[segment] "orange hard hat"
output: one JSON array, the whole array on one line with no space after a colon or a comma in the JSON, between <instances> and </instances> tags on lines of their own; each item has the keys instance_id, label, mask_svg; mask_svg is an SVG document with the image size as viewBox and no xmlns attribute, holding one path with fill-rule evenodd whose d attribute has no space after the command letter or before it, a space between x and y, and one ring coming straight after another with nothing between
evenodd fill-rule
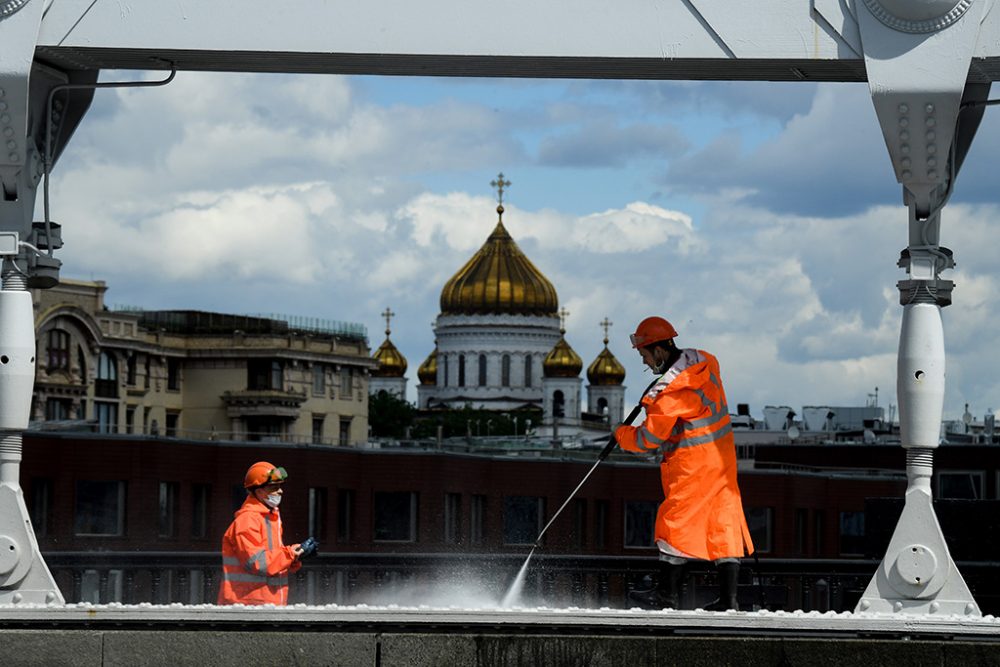
<instances>
[{"instance_id":1,"label":"orange hard hat","mask_svg":"<svg viewBox=\"0 0 1000 667\"><path fill-rule=\"evenodd\" d=\"M677 336L677 333L673 326L664 318L653 316L645 319L638 325L635 332L630 337L633 348L641 348L660 341L671 339Z\"/></svg>"},{"instance_id":2,"label":"orange hard hat","mask_svg":"<svg viewBox=\"0 0 1000 667\"><path fill-rule=\"evenodd\" d=\"M268 462L262 461L253 464L247 471L244 480L244 487L248 489L271 484L279 484L284 482L287 478L287 473L284 468L275 466Z\"/></svg>"}]
</instances>

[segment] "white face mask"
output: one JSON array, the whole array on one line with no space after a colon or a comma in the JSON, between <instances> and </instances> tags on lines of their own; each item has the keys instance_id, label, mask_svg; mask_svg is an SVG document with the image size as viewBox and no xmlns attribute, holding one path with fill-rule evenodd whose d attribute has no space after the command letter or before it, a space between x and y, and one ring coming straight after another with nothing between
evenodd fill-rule
<instances>
[{"instance_id":1,"label":"white face mask","mask_svg":"<svg viewBox=\"0 0 1000 667\"><path fill-rule=\"evenodd\" d=\"M269 507L273 508L277 508L280 504L282 498L282 494L271 494L266 497L266 503Z\"/></svg>"}]
</instances>

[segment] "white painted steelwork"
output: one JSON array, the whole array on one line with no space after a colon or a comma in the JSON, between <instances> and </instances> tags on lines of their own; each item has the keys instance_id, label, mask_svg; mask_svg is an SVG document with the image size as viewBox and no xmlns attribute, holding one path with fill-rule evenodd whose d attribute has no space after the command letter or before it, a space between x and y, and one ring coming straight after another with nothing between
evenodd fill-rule
<instances>
[{"instance_id":1,"label":"white painted steelwork","mask_svg":"<svg viewBox=\"0 0 1000 667\"><path fill-rule=\"evenodd\" d=\"M909 243L898 264L909 274L899 285L904 313L900 342L899 403L909 483L905 510L884 563L860 603L862 607L908 614L956 613L971 616L980 614L948 552L930 502L929 479L944 388L944 343L939 310L950 303L952 285L939 274L953 266L950 251L939 245L940 215L980 120L991 81L1000 78L1000 17L991 0L838 0L733 2L729 0L536 2L511 0L500 13L488 0L367 1L313 0L163 3L123 3L111 0L6 0L0 7L0 231L13 231L38 246L43 233L30 222L42 167L55 160L90 103L90 95L66 84L95 81L97 70L108 68L544 77L867 81L909 218ZM22 253L17 259L32 286L52 286L60 266L49 248L47 256ZM0 498L0 542L11 537L3 526L20 511ZM15 559L40 558L35 547ZM16 480L16 463L11 458L7 474ZM0 377L0 395L11 390ZM43 238L52 246L47 220Z\"/></svg>"},{"instance_id":2,"label":"white painted steelwork","mask_svg":"<svg viewBox=\"0 0 1000 667\"><path fill-rule=\"evenodd\" d=\"M893 636L939 636L950 639L965 637L999 638L1000 618L941 614L907 617L904 625L897 614L845 612L723 612L623 609L558 609L542 607L503 609L475 607L385 606L295 605L286 608L201 605L120 605L71 604L67 605L0 605L0 618L10 625L35 622L51 628L64 624L78 626L120 628L132 623L178 626L221 626L270 624L274 628L284 625L330 626L355 625L360 627L405 626L415 629L453 625L463 633L483 628L511 628L541 626L606 628L611 629L627 627L636 634L652 634L672 630L739 634L749 632L798 636L820 635L871 636L882 634Z\"/></svg>"}]
</instances>

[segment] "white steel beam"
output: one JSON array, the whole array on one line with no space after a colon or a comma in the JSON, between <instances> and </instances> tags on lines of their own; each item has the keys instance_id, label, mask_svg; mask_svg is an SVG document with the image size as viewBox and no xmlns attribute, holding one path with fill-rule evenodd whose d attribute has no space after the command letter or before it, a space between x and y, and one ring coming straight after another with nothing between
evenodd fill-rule
<instances>
[{"instance_id":1,"label":"white steel beam","mask_svg":"<svg viewBox=\"0 0 1000 667\"><path fill-rule=\"evenodd\" d=\"M485 0L200 0L125 2L118 0L0 0L0 83L9 85L0 131L9 131L7 154L0 153L0 230L40 235L31 221L40 155L48 167L90 101L71 97L74 78L93 81L99 69L168 69L462 76L867 81L909 215L909 243L898 264L909 274L899 285L904 310L897 386L909 482L906 507L882 566L858 608L889 613L979 616L979 610L952 561L933 512L929 482L944 389L944 341L939 309L950 303L951 283L939 275L954 265L949 250L939 245L940 216L981 116L991 81L1000 79L1000 19L991 0L679 0L562 1L510 0L501 5ZM10 501L0 494L0 548L9 547L0 562L0 601L17 600L21 579L37 555L37 545L12 527L25 519L16 478L22 417L5 415L0 404L0 437L9 435L0 451L0 489L10 487ZM0 314L19 319L13 304L30 280L54 281L59 264L50 256L55 238L46 220L47 263L38 264L37 251L14 249L3 264ZM37 599L53 600L50 579L42 576L27 587ZM16 389L13 379L0 374L0 396ZM57 138L46 128L57 121ZM57 90L68 95L51 103Z\"/></svg>"}]
</instances>

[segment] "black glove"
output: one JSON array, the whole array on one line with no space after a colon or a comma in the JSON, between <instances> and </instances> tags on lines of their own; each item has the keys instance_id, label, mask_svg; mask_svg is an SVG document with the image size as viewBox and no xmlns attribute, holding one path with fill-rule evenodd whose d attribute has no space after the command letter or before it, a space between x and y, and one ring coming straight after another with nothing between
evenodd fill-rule
<instances>
[{"instance_id":1,"label":"black glove","mask_svg":"<svg viewBox=\"0 0 1000 667\"><path fill-rule=\"evenodd\" d=\"M299 556L299 560L302 560L317 553L319 545L319 542L314 537L310 536L300 544L301 552Z\"/></svg>"}]
</instances>

